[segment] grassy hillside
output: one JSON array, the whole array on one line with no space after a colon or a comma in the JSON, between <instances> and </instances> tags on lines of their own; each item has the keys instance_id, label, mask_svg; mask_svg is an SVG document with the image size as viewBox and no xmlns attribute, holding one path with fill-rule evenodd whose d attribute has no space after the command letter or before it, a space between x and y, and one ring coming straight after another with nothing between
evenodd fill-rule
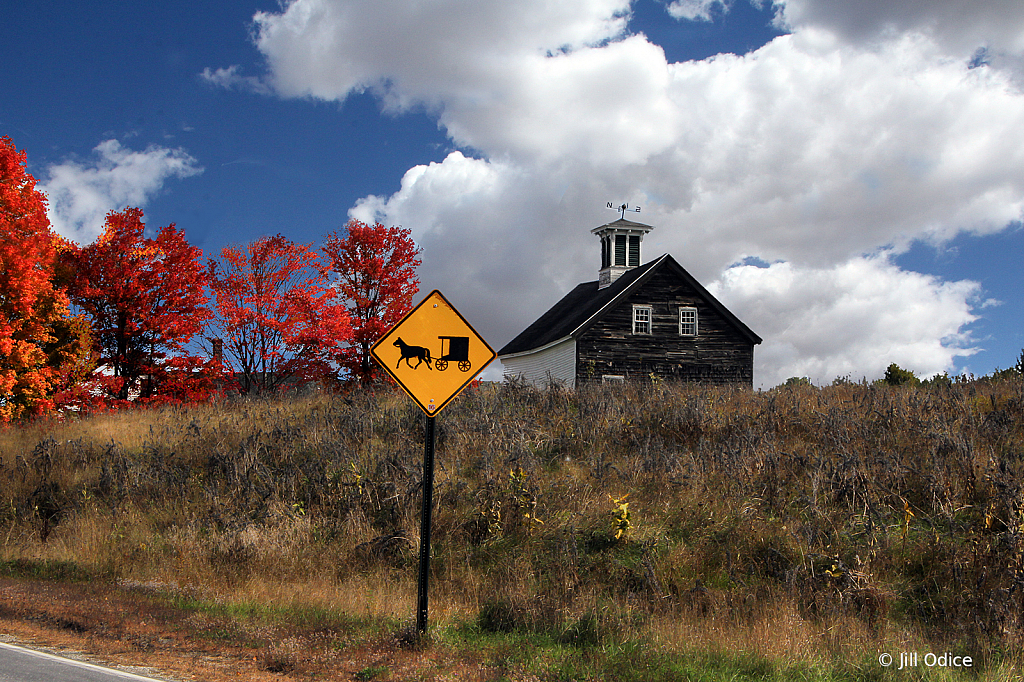
<instances>
[{"instance_id":1,"label":"grassy hillside","mask_svg":"<svg viewBox=\"0 0 1024 682\"><path fill-rule=\"evenodd\" d=\"M909 651L973 657L967 675L1000 679L1015 674L1023 642L1024 383L1006 380L955 384L951 387L793 386L762 392L656 384L541 391L519 385L485 386L466 392L439 416L430 616L438 638L506 657L506 670L535 669L540 678L569 679L601 669L608 679L698 679L696 670L724 670L717 679L959 679L959 672L932 667L900 672L878 665L879 654ZM11 566L67 566L112 580L145 582L217 602L319 610L369 622L403 624L413 619L422 455L423 414L403 394L384 389L336 396L317 395L129 412L30 425L0 433L0 560Z\"/></svg>"}]
</instances>

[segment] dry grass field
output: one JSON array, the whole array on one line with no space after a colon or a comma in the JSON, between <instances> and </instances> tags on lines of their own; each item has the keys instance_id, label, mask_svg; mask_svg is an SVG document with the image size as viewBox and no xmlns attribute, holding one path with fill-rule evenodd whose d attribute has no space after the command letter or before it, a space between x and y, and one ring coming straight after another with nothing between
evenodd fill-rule
<instances>
[{"instance_id":1,"label":"dry grass field","mask_svg":"<svg viewBox=\"0 0 1024 682\"><path fill-rule=\"evenodd\" d=\"M511 383L469 389L438 417L430 638L419 646L451 656L451 662L414 673L420 679L799 680L1019 679L1024 641L1024 382L1006 378L930 386L839 385L782 387L766 392L658 384L539 390ZM263 651L264 669L300 678L312 650L351 652L410 625L414 611L423 439L423 415L402 393L382 388L339 395L313 394L47 420L0 432L0 573L21 579L90 580L113 586L146 586L148 596L176 609L240 623L230 643ZM407 679L386 661L358 670L354 679ZM924 665L926 653L936 661L971 656L971 667ZM919 653L919 666L898 671L900 651ZM288 643L287 628L310 635ZM878 662L885 653L897 657L889 668Z\"/></svg>"}]
</instances>

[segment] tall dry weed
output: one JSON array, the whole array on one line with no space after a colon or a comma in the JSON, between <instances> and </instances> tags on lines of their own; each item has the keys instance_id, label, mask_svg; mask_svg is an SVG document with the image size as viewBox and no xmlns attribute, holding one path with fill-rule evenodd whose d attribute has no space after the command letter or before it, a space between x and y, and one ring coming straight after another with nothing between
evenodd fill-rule
<instances>
[{"instance_id":1,"label":"tall dry weed","mask_svg":"<svg viewBox=\"0 0 1024 682\"><path fill-rule=\"evenodd\" d=\"M1018 650L1022 638L1024 389L1020 381L977 382L942 387L796 386L761 392L714 387L637 384L542 390L516 383L469 389L438 418L433 571L437 608L449 614L476 614L491 626L549 631L571 639L648 629L673 642L720 630L722 646L788 651L812 640L820 651L842 646L821 633L842 630L857 640L912 636L962 646ZM59 558L123 576L287 598L271 588L282 584L301 597L390 614L413 587L422 475L423 414L402 394L383 387L341 395L318 394L141 411L29 425L0 434L0 525L3 558ZM623 535L612 503L628 494L630 527Z\"/></svg>"}]
</instances>

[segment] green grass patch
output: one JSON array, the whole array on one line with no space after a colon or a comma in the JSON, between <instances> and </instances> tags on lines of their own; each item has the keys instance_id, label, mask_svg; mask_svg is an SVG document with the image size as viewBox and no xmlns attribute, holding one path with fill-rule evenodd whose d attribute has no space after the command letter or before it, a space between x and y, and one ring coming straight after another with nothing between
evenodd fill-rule
<instances>
[{"instance_id":1,"label":"green grass patch","mask_svg":"<svg viewBox=\"0 0 1024 682\"><path fill-rule=\"evenodd\" d=\"M358 618L322 607L307 604L281 605L252 601L223 601L171 593L166 597L171 605L176 609L239 622L257 622L271 625L292 627L307 631L328 630L346 636L359 635L368 637L399 628L401 623L393 619L379 618L372 619Z\"/></svg>"},{"instance_id":2,"label":"green grass patch","mask_svg":"<svg viewBox=\"0 0 1024 682\"><path fill-rule=\"evenodd\" d=\"M381 665L377 665L364 668L354 674L354 679L360 682L367 682L373 680L385 680L389 678L390 674L390 670L387 666Z\"/></svg>"},{"instance_id":3,"label":"green grass patch","mask_svg":"<svg viewBox=\"0 0 1024 682\"><path fill-rule=\"evenodd\" d=\"M622 642L605 637L598 641L581 645L547 633L515 631L507 632L486 631L477 623L463 623L433 633L434 645L449 648L464 656L479 657L483 665L496 669L506 679L530 674L549 682L567 682L584 679L600 679L609 682L965 682L979 680L1020 679L1009 674L1013 667L999 667L986 671L978 668L959 670L919 667L911 669L896 670L898 666L882 667L873 651L861 660L776 660L755 654L739 652L666 651L645 640Z\"/></svg>"},{"instance_id":4,"label":"green grass patch","mask_svg":"<svg viewBox=\"0 0 1024 682\"><path fill-rule=\"evenodd\" d=\"M19 578L63 582L79 583L106 582L110 580L111 576L104 572L84 567L73 561L18 559L5 561L0 561L0 576L10 578Z\"/></svg>"}]
</instances>

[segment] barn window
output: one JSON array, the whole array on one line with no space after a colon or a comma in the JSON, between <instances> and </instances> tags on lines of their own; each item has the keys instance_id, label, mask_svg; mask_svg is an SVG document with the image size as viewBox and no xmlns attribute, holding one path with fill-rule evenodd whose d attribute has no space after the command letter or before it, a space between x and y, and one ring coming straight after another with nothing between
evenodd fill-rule
<instances>
[{"instance_id":1,"label":"barn window","mask_svg":"<svg viewBox=\"0 0 1024 682\"><path fill-rule=\"evenodd\" d=\"M697 314L697 309L692 307L684 307L679 309L679 334L682 336L696 336L698 331Z\"/></svg>"},{"instance_id":2,"label":"barn window","mask_svg":"<svg viewBox=\"0 0 1024 682\"><path fill-rule=\"evenodd\" d=\"M652 307L648 305L633 305L633 334L651 334Z\"/></svg>"}]
</instances>

